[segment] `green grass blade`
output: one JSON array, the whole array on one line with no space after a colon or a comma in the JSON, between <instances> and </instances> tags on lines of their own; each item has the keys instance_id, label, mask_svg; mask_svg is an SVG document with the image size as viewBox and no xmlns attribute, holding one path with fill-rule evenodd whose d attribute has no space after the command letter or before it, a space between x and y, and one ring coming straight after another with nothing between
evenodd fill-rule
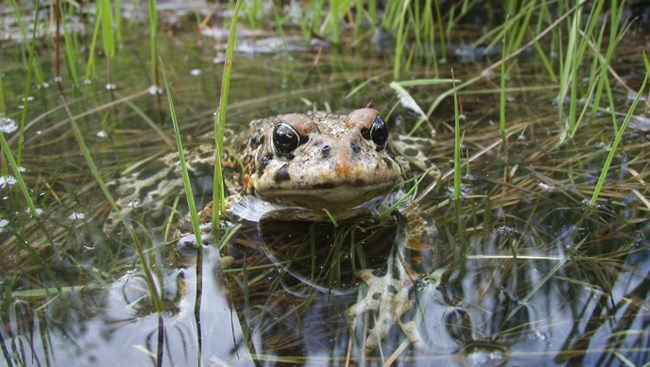
<instances>
[{"instance_id":1,"label":"green grass blade","mask_svg":"<svg viewBox=\"0 0 650 367\"><path fill-rule=\"evenodd\" d=\"M86 68L86 72L84 78L86 80L90 80L91 78L96 76L95 55L95 50L99 33L101 22L97 16L90 47L88 52L89 56Z\"/></svg>"},{"instance_id":2,"label":"green grass blade","mask_svg":"<svg viewBox=\"0 0 650 367\"><path fill-rule=\"evenodd\" d=\"M161 59L161 68L164 87L167 95L171 118L175 134L184 188L186 196L188 207L195 236L196 242L200 248L202 243L201 232L199 226L198 212L196 206L193 193L183 149L183 146L180 129L175 110L173 99L165 71L164 67Z\"/></svg>"},{"instance_id":3,"label":"green grass blade","mask_svg":"<svg viewBox=\"0 0 650 367\"><path fill-rule=\"evenodd\" d=\"M5 97L4 82L4 78L2 73L0 73L0 117L6 115L6 102Z\"/></svg>"},{"instance_id":4,"label":"green grass blade","mask_svg":"<svg viewBox=\"0 0 650 367\"><path fill-rule=\"evenodd\" d=\"M122 39L121 30L121 17L122 19L121 12L121 0L114 0L115 18L114 25L115 29L114 30L116 38L118 44L121 44Z\"/></svg>"},{"instance_id":5,"label":"green grass blade","mask_svg":"<svg viewBox=\"0 0 650 367\"><path fill-rule=\"evenodd\" d=\"M403 56L402 54L405 49L407 38L408 31L405 25L408 8L410 1L406 0L403 4L401 14L399 18L399 24L397 34L397 39L395 53L393 75L393 80L398 80L400 77L401 67L401 63Z\"/></svg>"},{"instance_id":6,"label":"green grass blade","mask_svg":"<svg viewBox=\"0 0 650 367\"><path fill-rule=\"evenodd\" d=\"M59 11L61 18L61 24L63 28L64 41L65 45L66 52L66 56L69 72L71 76L72 80L75 85L78 85L78 78L76 70L76 63L77 59L74 45L69 31L68 30L66 18L65 13L61 7Z\"/></svg>"},{"instance_id":7,"label":"green grass blade","mask_svg":"<svg viewBox=\"0 0 650 367\"><path fill-rule=\"evenodd\" d=\"M105 197L115 212L119 213L120 209L109 190L92 156L81 131L76 121L68 107L67 103L62 96L62 102L70 120L70 125L81 151L94 179L97 183Z\"/></svg>"},{"instance_id":8,"label":"green grass blade","mask_svg":"<svg viewBox=\"0 0 650 367\"><path fill-rule=\"evenodd\" d=\"M113 31L112 11L111 10L110 0L101 0L100 7L97 9L101 12L97 17L101 19L102 29L102 37L104 50L109 59L113 58L115 54Z\"/></svg>"},{"instance_id":9,"label":"green grass blade","mask_svg":"<svg viewBox=\"0 0 650 367\"><path fill-rule=\"evenodd\" d=\"M589 205L593 207L596 203L600 192L604 184L608 171L624 132L644 91L650 73L646 73L645 77L641 86L621 125L616 132L616 136L613 143L606 160L595 188L591 199Z\"/></svg>"},{"instance_id":10,"label":"green grass blade","mask_svg":"<svg viewBox=\"0 0 650 367\"><path fill-rule=\"evenodd\" d=\"M332 37L332 44L340 44L339 25L339 0L329 0L329 11L330 9L329 18L329 22L331 27Z\"/></svg>"},{"instance_id":11,"label":"green grass blade","mask_svg":"<svg viewBox=\"0 0 650 367\"><path fill-rule=\"evenodd\" d=\"M215 142L215 160L213 180L214 184L213 195L213 215L212 222L213 234L217 235L216 231L220 215L226 211L225 202L224 198L225 194L223 182L223 175L221 167L221 161L223 149L223 141L227 112L227 108L231 75L234 51L234 47L236 40L236 33L238 17L241 5L241 1L237 0L235 6L232 17L228 42L226 52L219 104L219 109L214 120Z\"/></svg>"}]
</instances>

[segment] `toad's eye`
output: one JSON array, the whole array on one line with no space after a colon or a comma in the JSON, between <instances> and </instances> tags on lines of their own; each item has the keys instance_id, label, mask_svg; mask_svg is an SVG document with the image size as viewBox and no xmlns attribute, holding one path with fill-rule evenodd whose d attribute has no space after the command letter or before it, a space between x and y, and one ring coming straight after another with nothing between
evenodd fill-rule
<instances>
[{"instance_id":1,"label":"toad's eye","mask_svg":"<svg viewBox=\"0 0 650 367\"><path fill-rule=\"evenodd\" d=\"M374 119L370 128L362 130L362 136L367 139L372 139L377 146L379 150L384 149L388 138L388 128L386 124L382 118L378 114Z\"/></svg>"},{"instance_id":2,"label":"toad's eye","mask_svg":"<svg viewBox=\"0 0 650 367\"><path fill-rule=\"evenodd\" d=\"M306 142L306 138L302 138L292 126L283 121L275 125L273 132L273 146L276 153L281 156L290 157L292 151L296 149L300 144Z\"/></svg>"}]
</instances>

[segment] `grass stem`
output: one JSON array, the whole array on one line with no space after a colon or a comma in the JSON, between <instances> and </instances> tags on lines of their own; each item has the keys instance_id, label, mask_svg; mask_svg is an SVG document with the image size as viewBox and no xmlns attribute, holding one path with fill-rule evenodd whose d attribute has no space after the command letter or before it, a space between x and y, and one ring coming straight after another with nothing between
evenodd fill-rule
<instances>
[{"instance_id":1,"label":"grass stem","mask_svg":"<svg viewBox=\"0 0 650 367\"><path fill-rule=\"evenodd\" d=\"M644 92L646 84L650 75L647 71L645 77L641 86L637 93L635 98L630 107L620 127L617 129L615 138L610 149L597 183L594 189L589 205L593 207L595 206L608 174L609 169L617 150L617 148L621 140L623 135L640 99Z\"/></svg>"},{"instance_id":2,"label":"grass stem","mask_svg":"<svg viewBox=\"0 0 650 367\"><path fill-rule=\"evenodd\" d=\"M237 0L235 6L232 17L230 30L225 58L218 112L215 117L214 121L215 141L215 159L213 180L214 184L213 193L213 211L212 224L213 232L216 239L217 233L217 229L220 215L226 211L225 202L225 192L223 182L223 173L221 167L221 161L223 149L223 142L227 113L227 108L231 75L234 51L234 46L236 42L236 33L238 17L241 5L241 1Z\"/></svg>"}]
</instances>

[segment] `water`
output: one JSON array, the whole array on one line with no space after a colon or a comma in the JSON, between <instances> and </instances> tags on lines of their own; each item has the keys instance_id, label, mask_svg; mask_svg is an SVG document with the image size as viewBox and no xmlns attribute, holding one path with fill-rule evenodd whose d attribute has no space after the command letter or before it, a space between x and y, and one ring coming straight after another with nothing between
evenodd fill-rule
<instances>
[{"instance_id":1,"label":"water","mask_svg":"<svg viewBox=\"0 0 650 367\"><path fill-rule=\"evenodd\" d=\"M362 268L383 269L395 261L396 223L368 218L332 225L272 221L241 227L221 246L204 246L200 260L193 249L179 253L174 229L184 211L184 198L170 198L157 212L137 204L128 220L137 230L103 228L110 209L87 165L70 128L71 115L80 127L104 181L144 170L154 160L175 149L166 99L150 81L148 49L137 40L146 31L135 24L112 68L112 80L99 65L99 77L75 87L68 77L61 80L70 112L66 111L52 75L49 88L31 88L29 99L23 96L24 74L8 61L3 68L8 118L19 122L23 102L28 107L23 156L24 177L41 215L31 218L9 171L2 173L0 217L1 287L0 332L4 365L300 365L384 364L428 366L623 365L626 359L638 365L648 360L648 288L650 233L647 180L648 142L640 112L626 132L597 208L586 206L614 135L610 114L602 112L580 128L575 138L563 145L557 144L563 126L557 122L556 92L538 60L526 56L508 80L508 142L504 145L498 133L498 92L488 93L497 81L487 79L469 87L462 94L463 157L473 157L463 176L463 200L452 203L453 106L447 98L417 135L428 137L437 130L436 143L426 154L446 175L437 183L426 176L419 186L420 206L436 222L441 260L436 279L419 282L409 296L415 305L402 322L415 320L421 341L416 348L409 344L402 328L394 325L376 350L364 354L363 343L377 313L369 313L350 321L345 312L365 296L366 288L355 274ZM235 61L228 114L228 128L239 131L253 118L318 109L349 111L371 102L388 116L393 133L408 132L420 117L389 88L392 59L367 49L323 49L291 37L288 49L269 35L252 32L241 44ZM158 41L186 144L190 147L211 129L220 84L222 48L214 49L210 38L199 39L186 22L181 22L176 34L161 33ZM492 54L466 65L451 59L456 77L465 80L482 73ZM449 85L408 89L424 111ZM409 78L431 78L433 66L415 62ZM621 112L629 105L627 90L613 89ZM0 58L19 60L20 45L8 45ZM53 70L52 50L40 51L44 70ZM17 147L17 132L3 131L12 148ZM625 40L643 46L643 35ZM183 8L172 19L183 19ZM444 65L440 77L450 77ZM627 64L641 65L631 57Z\"/></svg>"}]
</instances>

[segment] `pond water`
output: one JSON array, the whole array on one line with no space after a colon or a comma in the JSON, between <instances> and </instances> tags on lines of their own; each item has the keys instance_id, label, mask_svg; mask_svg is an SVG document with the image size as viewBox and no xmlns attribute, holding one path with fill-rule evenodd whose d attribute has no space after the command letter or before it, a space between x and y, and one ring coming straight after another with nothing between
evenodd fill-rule
<instances>
[{"instance_id":1,"label":"pond water","mask_svg":"<svg viewBox=\"0 0 650 367\"><path fill-rule=\"evenodd\" d=\"M399 316L375 348L364 348L374 324L384 322L383 312L396 313L397 303L350 318L346 313L358 301L383 298L403 290L398 287L377 294L356 275L365 268L390 273L402 259L403 225L399 214L381 220L372 215L331 224L276 218L251 224L226 219L220 239L197 250L178 245L176 228L188 211L181 188L153 205L129 209L130 228L106 225L112 209L85 158L74 130L77 125L101 176L119 200L119 177L157 168L156 161L176 149L167 99L153 91L146 25L130 24L109 70L104 55L98 52L97 77L74 87L69 76L55 81L56 47L45 41L37 50L49 86L40 85L32 75L28 97L24 93L26 73L11 16L3 12L6 35L0 59L6 115L0 126L16 157L21 116L25 110L24 144L19 163L37 211L32 214L4 155L2 160L0 222L1 269L0 334L4 365L164 365L371 365L428 366L641 365L649 360L650 206L647 100L643 100L623 136L596 207L588 204L615 135L610 112L600 110L582 124L573 138L561 142L564 125L558 122L557 87L531 49L509 66L507 85L507 140L499 134L499 78L485 71L501 57L500 51L467 58L475 49L466 45L481 35L480 28L459 29L449 48L449 61L436 63L416 58L401 79L452 78L463 80L486 76L459 91L462 135L462 199L453 201L454 111L452 96L444 99L422 126L410 101L392 89L393 55L379 54L371 45L335 47L320 39L306 43L295 28L282 39L270 30L261 31L241 25L231 84L227 118L228 142L253 119L285 113L324 110L346 113L370 105L383 113L393 135L413 133L430 143L421 150L443 173L437 181L416 168L405 176L405 189L418 185L413 196L423 217L430 218L437 228L435 268L403 292L410 309ZM222 18L197 34L196 17L208 10L185 13L183 6L160 4L165 25L157 38L159 54L168 77L187 152L208 141L219 96L226 33ZM633 99L643 79L644 71L639 49L647 48L650 40L645 33L630 31L612 66L625 84L611 85L620 124ZM429 106L452 86L440 84L408 88L418 106ZM211 199L212 185L196 178L194 185L199 207ZM413 320L419 341L411 344L404 326Z\"/></svg>"}]
</instances>

